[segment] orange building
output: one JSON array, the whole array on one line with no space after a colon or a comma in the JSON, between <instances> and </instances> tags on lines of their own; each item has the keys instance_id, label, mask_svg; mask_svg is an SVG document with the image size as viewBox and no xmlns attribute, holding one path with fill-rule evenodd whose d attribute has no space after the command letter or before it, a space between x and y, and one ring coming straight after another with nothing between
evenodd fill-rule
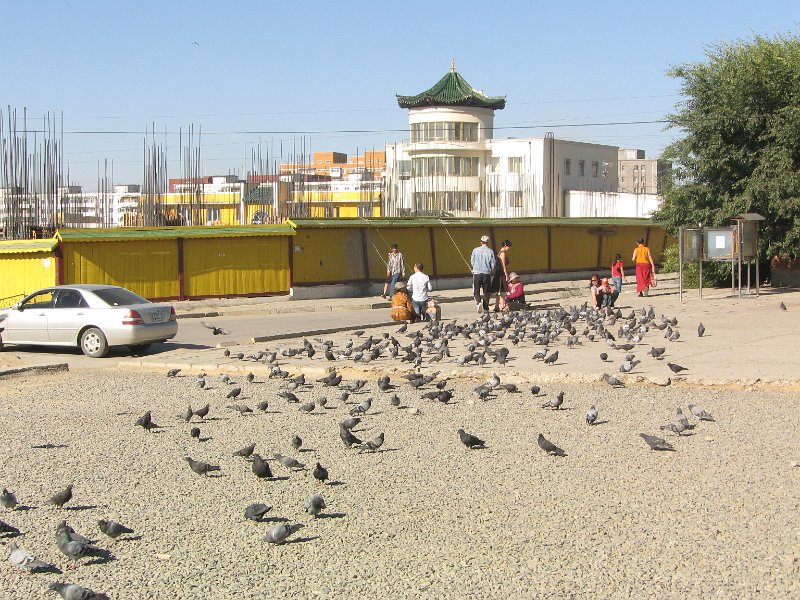
<instances>
[{"instance_id":1,"label":"orange building","mask_svg":"<svg viewBox=\"0 0 800 600\"><path fill-rule=\"evenodd\" d=\"M370 171L375 179L383 177L386 161L386 151L365 151L363 155L349 158L344 152L328 152L314 152L310 163L281 163L280 168L281 174L301 173L308 174L328 176L332 178L345 178L353 174L359 174Z\"/></svg>"}]
</instances>

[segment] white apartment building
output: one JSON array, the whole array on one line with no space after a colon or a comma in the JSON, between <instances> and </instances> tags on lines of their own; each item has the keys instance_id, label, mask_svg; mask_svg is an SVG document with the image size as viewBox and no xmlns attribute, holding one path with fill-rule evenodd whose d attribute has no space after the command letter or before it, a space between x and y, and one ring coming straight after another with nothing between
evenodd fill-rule
<instances>
[{"instance_id":1,"label":"white apartment building","mask_svg":"<svg viewBox=\"0 0 800 600\"><path fill-rule=\"evenodd\" d=\"M505 98L488 96L470 86L453 68L431 88L414 96L398 96L398 105L409 110L410 139L386 146L386 184L382 210L384 216L420 215L494 218L567 216L566 192L573 190L608 192L617 190L617 163L618 147L562 140L552 137L495 139L494 134L494 111L505 107Z\"/></svg>"}]
</instances>

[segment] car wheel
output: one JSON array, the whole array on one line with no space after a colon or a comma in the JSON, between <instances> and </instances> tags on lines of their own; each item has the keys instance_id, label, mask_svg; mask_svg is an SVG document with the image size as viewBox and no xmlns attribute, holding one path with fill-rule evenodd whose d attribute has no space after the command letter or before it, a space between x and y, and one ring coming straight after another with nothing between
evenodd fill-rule
<instances>
[{"instance_id":1,"label":"car wheel","mask_svg":"<svg viewBox=\"0 0 800 600\"><path fill-rule=\"evenodd\" d=\"M142 355L147 353L151 346L151 344L147 343L148 344L129 345L129 350L135 355Z\"/></svg>"},{"instance_id":2,"label":"car wheel","mask_svg":"<svg viewBox=\"0 0 800 600\"><path fill-rule=\"evenodd\" d=\"M80 345L82 352L87 356L94 358L99 358L103 357L107 354L108 348L106 337L100 329L92 327L85 330L81 336Z\"/></svg>"}]
</instances>

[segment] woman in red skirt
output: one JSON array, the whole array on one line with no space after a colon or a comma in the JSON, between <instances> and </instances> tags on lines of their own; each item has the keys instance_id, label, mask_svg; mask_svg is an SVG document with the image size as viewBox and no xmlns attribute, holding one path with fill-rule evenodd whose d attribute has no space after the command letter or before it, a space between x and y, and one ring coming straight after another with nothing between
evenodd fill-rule
<instances>
[{"instance_id":1,"label":"woman in red skirt","mask_svg":"<svg viewBox=\"0 0 800 600\"><path fill-rule=\"evenodd\" d=\"M637 246L634 250L632 258L635 264L636 274L637 293L640 297L647 294L647 290L655 281L655 268L649 248L646 246L643 238L637 239Z\"/></svg>"}]
</instances>

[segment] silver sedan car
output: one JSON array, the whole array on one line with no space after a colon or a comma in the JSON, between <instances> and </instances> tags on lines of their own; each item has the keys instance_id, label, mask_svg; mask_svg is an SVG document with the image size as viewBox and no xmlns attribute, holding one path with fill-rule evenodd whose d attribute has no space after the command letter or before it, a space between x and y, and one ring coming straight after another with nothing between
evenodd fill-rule
<instances>
[{"instance_id":1,"label":"silver sedan car","mask_svg":"<svg viewBox=\"0 0 800 600\"><path fill-rule=\"evenodd\" d=\"M0 310L0 325L2 344L49 346L78 346L86 356L99 358L106 355L110 346L126 345L136 353L143 353L153 342L162 342L175 337L178 329L177 318L174 308L168 304L153 303L124 288L108 285L84 285L53 286L31 294L10 308Z\"/></svg>"}]
</instances>

